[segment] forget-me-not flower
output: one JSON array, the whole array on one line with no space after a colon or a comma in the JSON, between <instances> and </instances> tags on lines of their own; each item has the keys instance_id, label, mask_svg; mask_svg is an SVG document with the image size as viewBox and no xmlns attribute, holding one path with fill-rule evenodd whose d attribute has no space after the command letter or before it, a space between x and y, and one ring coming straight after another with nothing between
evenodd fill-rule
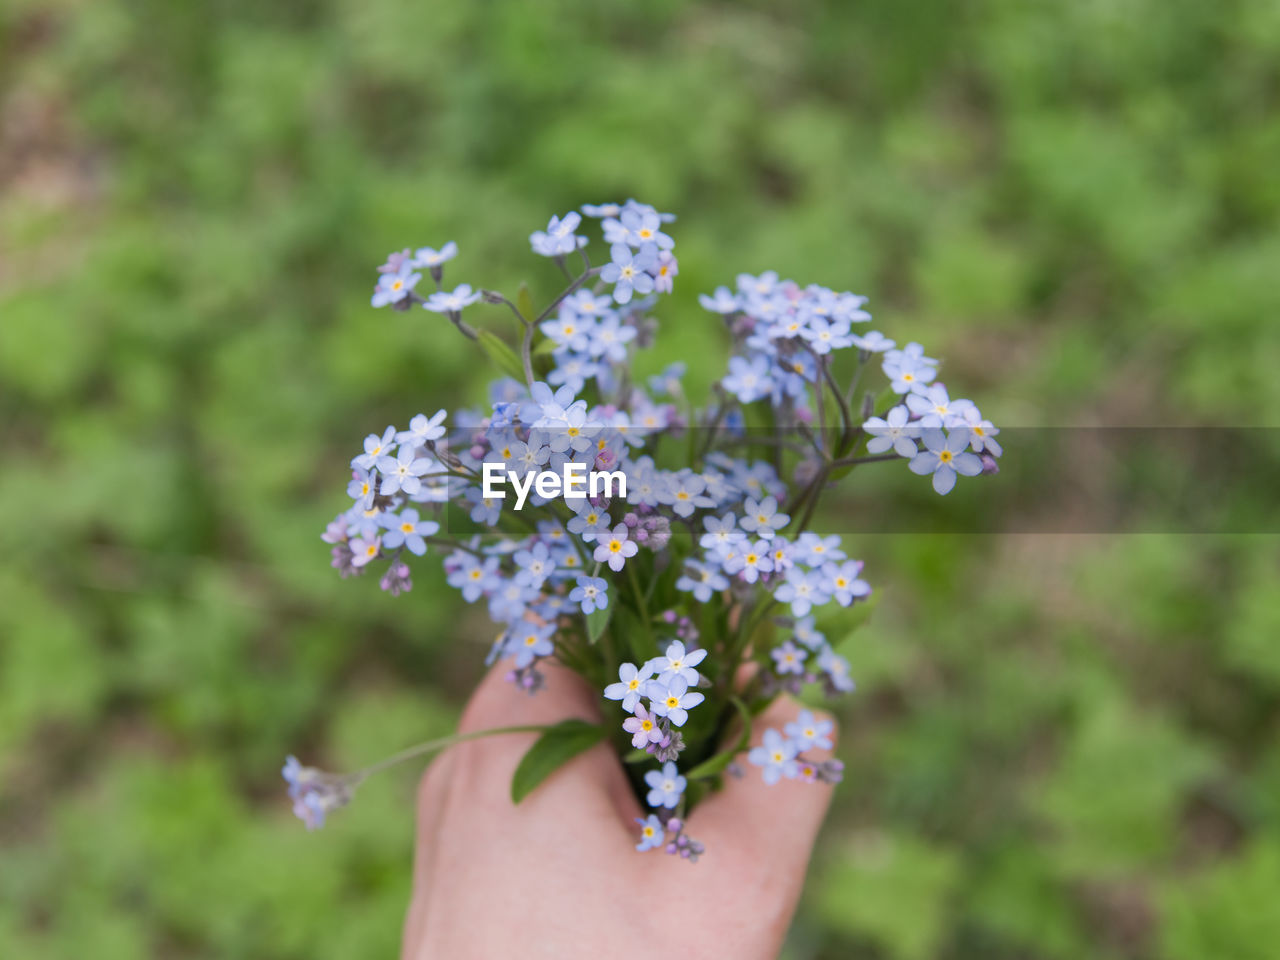
<instances>
[{"instance_id":1,"label":"forget-me-not flower","mask_svg":"<svg viewBox=\"0 0 1280 960\"><path fill-rule=\"evenodd\" d=\"M614 285L613 296L616 303L623 304L630 302L634 293L647 294L654 290L654 280L648 272L657 266L657 248L653 245L648 245L635 252L625 243L615 243L611 248L611 262L603 267L599 277L605 282Z\"/></svg>"},{"instance_id":2,"label":"forget-me-not flower","mask_svg":"<svg viewBox=\"0 0 1280 960\"><path fill-rule=\"evenodd\" d=\"M661 807L672 808L676 807L687 786L687 779L679 774L675 762L667 761L661 770L650 770L645 775L645 782L650 788L645 801L652 807Z\"/></svg>"},{"instance_id":3,"label":"forget-me-not flower","mask_svg":"<svg viewBox=\"0 0 1280 960\"><path fill-rule=\"evenodd\" d=\"M970 444L969 429L963 428L951 431L947 436L939 429L923 430L922 439L925 449L916 455L909 463L909 470L919 475L932 475L933 488L941 495L947 494L954 487L957 475L976 476L982 472L982 462L978 456L965 450Z\"/></svg>"}]
</instances>

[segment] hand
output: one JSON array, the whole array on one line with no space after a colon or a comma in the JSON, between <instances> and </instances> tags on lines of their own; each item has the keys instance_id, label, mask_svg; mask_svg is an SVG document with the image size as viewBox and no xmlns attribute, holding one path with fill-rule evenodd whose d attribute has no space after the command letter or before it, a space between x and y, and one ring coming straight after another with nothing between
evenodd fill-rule
<instances>
[{"instance_id":1,"label":"hand","mask_svg":"<svg viewBox=\"0 0 1280 960\"><path fill-rule=\"evenodd\" d=\"M756 767L703 802L687 820L687 832L707 848L696 865L659 850L637 853L639 806L613 751L602 743L560 768L517 807L510 802L510 777L535 734L509 734L457 744L436 759L420 783L414 889L406 921L402 960L491 960L502 957L553 958L650 957L670 952L683 960L776 958L794 912L817 833L829 802L830 786L789 781L765 786ZM502 665L489 672L467 705L459 727L464 732L511 725L553 723L571 717L600 722L600 696L569 670L548 663L545 688L532 698L506 684ZM781 728L795 717L799 705L783 696L758 718L755 741L766 726Z\"/></svg>"}]
</instances>

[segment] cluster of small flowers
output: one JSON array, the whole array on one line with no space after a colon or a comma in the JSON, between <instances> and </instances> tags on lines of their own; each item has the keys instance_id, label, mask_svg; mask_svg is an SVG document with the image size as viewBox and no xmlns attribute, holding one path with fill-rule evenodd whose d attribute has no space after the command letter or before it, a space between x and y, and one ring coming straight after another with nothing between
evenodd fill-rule
<instances>
[{"instance_id":1,"label":"cluster of small flowers","mask_svg":"<svg viewBox=\"0 0 1280 960\"><path fill-rule=\"evenodd\" d=\"M606 686L603 692L604 698L620 701L624 710L631 714L621 725L632 737L632 747L645 750L664 762L676 760L684 746L680 733L672 727L682 727L688 719L688 711L703 702L705 697L695 689L703 679L696 668L707 656L706 649L687 650L683 641L675 640L668 645L664 655L650 659L638 667L633 663L623 663L619 668L619 681ZM670 802L663 805L673 808L680 797L673 795ZM684 779L677 778L682 792Z\"/></svg>"},{"instance_id":2,"label":"cluster of small flowers","mask_svg":"<svg viewBox=\"0 0 1280 960\"><path fill-rule=\"evenodd\" d=\"M636 822L640 825L640 840L635 849L642 852L653 849L663 849L668 855L676 855L695 863L705 851L705 846L684 832L684 822L680 817L671 815L669 811L661 810L644 818L636 818Z\"/></svg>"},{"instance_id":3,"label":"cluster of small flowers","mask_svg":"<svg viewBox=\"0 0 1280 960\"><path fill-rule=\"evenodd\" d=\"M791 280L780 280L774 271L759 275L739 274L736 294L722 286L712 295L699 295L703 308L723 316L734 339L736 350L721 386L744 404L766 399L776 408L790 402L798 411L802 420L811 420L814 414L809 405L811 388L819 383L818 359L840 348L878 343L873 333L870 341L853 333L853 324L870 321L870 314L862 309L867 298L847 292L839 293L818 285L803 287Z\"/></svg>"},{"instance_id":4,"label":"cluster of small flowers","mask_svg":"<svg viewBox=\"0 0 1280 960\"><path fill-rule=\"evenodd\" d=\"M856 335L853 325L872 319L863 308L866 298L850 293L839 293L817 285L802 286L771 271L758 276L739 274L736 294L723 286L699 299L705 309L724 316L737 350L720 385L744 405L763 400L792 414L796 423L812 423L816 415L811 394L822 395L823 380L829 373L829 357L834 351L856 347L864 364L872 354L882 354L881 367L894 393L905 396L904 405L895 406L885 417L867 417L861 427L871 438L866 451L874 455L891 451L910 459L909 469L920 475L932 475L934 490L943 496L954 487L957 475L974 476L998 471L996 461L1003 451L994 438L999 432L971 400L950 400L944 385L934 383L939 361L925 355L923 346L914 342L901 349L877 330Z\"/></svg>"},{"instance_id":5,"label":"cluster of small flowers","mask_svg":"<svg viewBox=\"0 0 1280 960\"><path fill-rule=\"evenodd\" d=\"M390 564L379 584L394 596L411 589L410 568L399 558L403 550L420 557L427 552L429 539L439 532L439 522L423 519L417 509L407 504L432 505L449 501L450 458L443 444L445 410L441 410L429 418L421 413L412 419L407 430L399 431L391 425L381 434L371 434L365 438L363 452L351 460L352 477L347 489L353 505L329 524L321 538L332 545L332 565L344 577L360 573L375 557L390 557Z\"/></svg>"},{"instance_id":6,"label":"cluster of small flowers","mask_svg":"<svg viewBox=\"0 0 1280 960\"><path fill-rule=\"evenodd\" d=\"M671 603L673 589L708 609L719 633L743 613L766 615L776 603L790 609L779 643L755 651L763 697L817 683L830 695L853 690L848 663L815 627L814 612L831 604L847 607L870 596L860 561L847 557L840 538L807 530L815 502L831 470L846 464L906 455L914 473L932 473L939 494L950 491L955 475L994 471L998 432L970 401L951 401L936 379L937 363L914 342L902 350L878 332L854 333L869 318L863 297L765 275L739 275L736 293L723 286L700 302L724 318L735 345L715 410L696 410L685 397L680 363L639 384L630 370L631 352L652 339L651 294L669 293L679 269L665 225L675 218L630 200L580 209L600 222L610 262L592 267L579 213L573 210L529 236L534 253L553 259L569 280L569 287L537 318L493 291L442 287L444 265L458 256L457 244L392 253L381 267L372 305L405 310L416 304L444 316L467 337L479 338L461 314L478 301L510 307L523 324L523 382L504 378L491 386L488 412L466 409L413 417L407 429L370 434L351 463L350 504L324 531L341 576L359 574L376 558L388 563L379 585L394 596L412 588L409 557L443 545L445 578L469 604L483 601L500 631L487 660L512 659L511 682L531 694L543 685L539 664L550 656L599 658L598 631L624 618L658 657L619 666L619 681L604 688L604 697L622 702L631 743L663 765L643 776L653 813L643 820L640 849L661 848L694 861L704 850L683 831L685 779L675 764L685 747L687 712L705 702L698 665L711 653L730 676L746 649L745 640L730 653L718 635L706 650L684 602L650 617L646 595ZM785 778L834 783L841 775L838 761L810 762L803 751L829 743L829 727L803 712L783 735L771 729L750 756L770 783ZM780 455L764 461L727 452L754 441L745 432L752 403L770 406L769 423L813 443L786 481ZM292 764L285 776L309 826L345 798L339 780ZM877 354L899 403L878 419L868 397L856 422L849 405L864 366ZM624 476L625 491L543 489L541 478L574 471ZM439 536L447 504L458 506L488 535ZM835 351L858 350L858 370L847 392L838 390L830 364ZM689 440L675 469L661 467L665 438L682 434ZM843 427L837 440L827 429L825 403L838 405ZM505 498L495 497L486 480L495 471L509 480ZM437 290L424 298L415 291L427 270ZM632 617L608 619L616 603L628 606ZM864 433L869 457L851 456ZM775 453L787 448L791 437L774 435ZM576 278L568 268L574 254L582 259ZM534 349L535 332L548 341Z\"/></svg>"},{"instance_id":7,"label":"cluster of small flowers","mask_svg":"<svg viewBox=\"0 0 1280 960\"><path fill-rule=\"evenodd\" d=\"M843 764L838 760L815 761L804 757L804 751L815 748L831 750L833 722L817 719L810 710L801 710L795 721L784 726L785 734L773 728L766 729L760 746L753 748L748 755L748 762L762 768L762 778L766 784L775 784L781 779L795 779L811 783L821 782L835 784L843 779Z\"/></svg>"},{"instance_id":8,"label":"cluster of small flowers","mask_svg":"<svg viewBox=\"0 0 1280 960\"><path fill-rule=\"evenodd\" d=\"M290 754L281 773L288 785L288 793L293 802L293 813L306 824L308 830L317 829L322 826L328 813L349 804L353 791L353 785L347 778L323 772L315 768L301 765L295 757Z\"/></svg>"},{"instance_id":9,"label":"cluster of small flowers","mask_svg":"<svg viewBox=\"0 0 1280 960\"><path fill-rule=\"evenodd\" d=\"M938 361L926 356L920 343L910 343L902 350L888 349L883 359L882 368L895 394L903 395L903 403L894 406L884 416L868 418L861 427L870 437L866 450L872 454L894 453L909 460L909 470L919 475L931 475L935 492L944 495L953 489L958 475L971 476L999 471L996 461L1004 451L995 438L999 431L989 420L984 419L977 406L968 399L951 400L945 385L934 381Z\"/></svg>"}]
</instances>

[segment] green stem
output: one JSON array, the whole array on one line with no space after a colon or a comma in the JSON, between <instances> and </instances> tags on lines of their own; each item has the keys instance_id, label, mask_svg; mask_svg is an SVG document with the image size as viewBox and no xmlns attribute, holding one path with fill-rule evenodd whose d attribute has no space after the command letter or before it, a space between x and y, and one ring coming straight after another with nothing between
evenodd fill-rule
<instances>
[{"instance_id":1,"label":"green stem","mask_svg":"<svg viewBox=\"0 0 1280 960\"><path fill-rule=\"evenodd\" d=\"M638 574L634 563L627 563L629 578L634 595L638 613L647 639L653 644L652 626L649 616L644 592L640 584Z\"/></svg>"},{"instance_id":2,"label":"green stem","mask_svg":"<svg viewBox=\"0 0 1280 960\"><path fill-rule=\"evenodd\" d=\"M373 774L403 762L464 742L494 735L534 732L543 732L550 729L550 725L524 725L493 728L440 738L415 745L354 773L348 776L355 783L359 783Z\"/></svg>"}]
</instances>

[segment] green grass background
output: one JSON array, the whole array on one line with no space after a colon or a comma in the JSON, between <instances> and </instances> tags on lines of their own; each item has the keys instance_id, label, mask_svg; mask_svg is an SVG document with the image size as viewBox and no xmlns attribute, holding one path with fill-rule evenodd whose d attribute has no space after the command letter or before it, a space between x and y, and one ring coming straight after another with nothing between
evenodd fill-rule
<instances>
[{"instance_id":1,"label":"green grass background","mask_svg":"<svg viewBox=\"0 0 1280 960\"><path fill-rule=\"evenodd\" d=\"M650 368L683 356L695 391L721 373L724 344L695 294L760 269L869 294L879 329L948 358L948 378L1000 425L1121 424L1276 425L1280 399L1280 7L1271 0L720 2L249 0L9 0L0 7L0 912L0 957L333 958L395 956L409 886L413 769L374 782L318 836L290 819L277 772L286 751L340 769L450 729L491 633L424 565L411 595L393 602L370 580L338 583L317 534L343 503L344 465L365 432L482 392L489 370L437 317L369 309L372 268L389 249L457 240L456 280L550 295L557 279L524 237L570 206L634 196L676 212L680 276ZM869 625L844 648L862 685L841 712L847 768L787 950L787 958L1270 960L1280 945L1280 552L1275 536L870 536L855 545L883 596ZM475 317L505 331L501 310L479 307Z\"/></svg>"}]
</instances>

